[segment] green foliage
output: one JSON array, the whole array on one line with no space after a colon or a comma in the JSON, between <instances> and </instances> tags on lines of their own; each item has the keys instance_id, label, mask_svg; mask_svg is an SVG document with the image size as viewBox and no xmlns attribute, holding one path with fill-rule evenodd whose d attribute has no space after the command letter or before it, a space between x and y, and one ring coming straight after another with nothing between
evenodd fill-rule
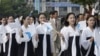
<instances>
[{"instance_id":1,"label":"green foliage","mask_svg":"<svg viewBox=\"0 0 100 56\"><path fill-rule=\"evenodd\" d=\"M36 10L34 10L32 14L33 15L36 17L38 17L38 11Z\"/></svg>"},{"instance_id":2,"label":"green foliage","mask_svg":"<svg viewBox=\"0 0 100 56\"><path fill-rule=\"evenodd\" d=\"M28 15L30 13L30 9L26 7L26 2L25 4L24 0L0 0L0 15L7 15L5 16L10 15L18 15L16 14L21 15Z\"/></svg>"}]
</instances>

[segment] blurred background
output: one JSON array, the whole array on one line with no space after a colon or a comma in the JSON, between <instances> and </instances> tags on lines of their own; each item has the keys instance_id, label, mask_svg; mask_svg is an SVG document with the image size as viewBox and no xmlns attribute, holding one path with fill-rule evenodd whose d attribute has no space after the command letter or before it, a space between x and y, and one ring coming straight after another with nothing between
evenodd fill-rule
<instances>
[{"instance_id":1,"label":"blurred background","mask_svg":"<svg viewBox=\"0 0 100 56\"><path fill-rule=\"evenodd\" d=\"M44 12L47 14L51 11L53 10L57 10L59 14L60 17L64 16L68 13L70 12L74 12L76 15L80 13L83 13L87 11L90 13L92 13L92 9L95 9L95 13L96 13L100 14L100 0L0 0L0 16L7 15L5 16L14 15L12 16L21 15L27 15L31 14L36 16L39 14L37 13Z\"/></svg>"}]
</instances>

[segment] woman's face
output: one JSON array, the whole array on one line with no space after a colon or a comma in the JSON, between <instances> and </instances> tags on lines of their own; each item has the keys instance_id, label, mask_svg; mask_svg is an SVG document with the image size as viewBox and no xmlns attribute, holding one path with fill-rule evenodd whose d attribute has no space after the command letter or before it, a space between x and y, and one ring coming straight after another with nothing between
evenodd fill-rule
<instances>
[{"instance_id":1,"label":"woman's face","mask_svg":"<svg viewBox=\"0 0 100 56\"><path fill-rule=\"evenodd\" d=\"M95 24L95 18L94 17L90 17L87 21L88 26L89 26L93 27Z\"/></svg>"},{"instance_id":2,"label":"woman's face","mask_svg":"<svg viewBox=\"0 0 100 56\"><path fill-rule=\"evenodd\" d=\"M8 19L8 23L10 23L14 22L14 20L12 16L11 15Z\"/></svg>"},{"instance_id":3,"label":"woman's face","mask_svg":"<svg viewBox=\"0 0 100 56\"><path fill-rule=\"evenodd\" d=\"M71 16L70 14L67 21L69 22L69 25L74 25L75 23L75 17L72 13Z\"/></svg>"},{"instance_id":4,"label":"woman's face","mask_svg":"<svg viewBox=\"0 0 100 56\"><path fill-rule=\"evenodd\" d=\"M24 21L25 22L23 23L28 25L30 21L29 18L29 16L27 16Z\"/></svg>"},{"instance_id":5,"label":"woman's face","mask_svg":"<svg viewBox=\"0 0 100 56\"><path fill-rule=\"evenodd\" d=\"M80 15L79 18L80 21L82 21L84 17L83 15Z\"/></svg>"},{"instance_id":6,"label":"woman's face","mask_svg":"<svg viewBox=\"0 0 100 56\"><path fill-rule=\"evenodd\" d=\"M6 23L6 18L2 18L1 23L5 25Z\"/></svg>"},{"instance_id":7,"label":"woman's face","mask_svg":"<svg viewBox=\"0 0 100 56\"><path fill-rule=\"evenodd\" d=\"M29 20L30 20L30 24L34 22L34 21L33 17L30 17Z\"/></svg>"},{"instance_id":8,"label":"woman's face","mask_svg":"<svg viewBox=\"0 0 100 56\"><path fill-rule=\"evenodd\" d=\"M42 13L39 17L40 24L41 23L46 21L46 19L45 15L42 15Z\"/></svg>"}]
</instances>

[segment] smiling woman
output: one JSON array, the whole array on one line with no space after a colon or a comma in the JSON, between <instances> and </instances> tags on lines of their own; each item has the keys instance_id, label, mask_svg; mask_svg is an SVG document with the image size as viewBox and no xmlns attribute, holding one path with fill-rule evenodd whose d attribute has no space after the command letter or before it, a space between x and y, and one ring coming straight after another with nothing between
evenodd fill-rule
<instances>
[{"instance_id":1,"label":"smiling woman","mask_svg":"<svg viewBox=\"0 0 100 56\"><path fill-rule=\"evenodd\" d=\"M62 54L60 55L63 56L67 56L65 55L70 56L81 56L80 49L80 35L79 31L76 27L75 13L74 15L74 13L71 13L67 14L65 21L65 25L61 30L61 34L63 35L62 39L66 40L63 42L67 43L65 45L69 47L67 48L68 47L64 48L61 46L62 49L60 50L64 49L66 50L63 50Z\"/></svg>"},{"instance_id":2,"label":"smiling woman","mask_svg":"<svg viewBox=\"0 0 100 56\"><path fill-rule=\"evenodd\" d=\"M49 25L47 21L46 23L46 17L43 12L42 15L40 12L38 19L39 17L39 21L40 23L36 28L36 29L38 36L38 41L39 39L38 46L36 56L51 56L51 47L52 49L51 42L52 42L51 37L51 29L52 31L51 27L52 28L50 24Z\"/></svg>"}]
</instances>

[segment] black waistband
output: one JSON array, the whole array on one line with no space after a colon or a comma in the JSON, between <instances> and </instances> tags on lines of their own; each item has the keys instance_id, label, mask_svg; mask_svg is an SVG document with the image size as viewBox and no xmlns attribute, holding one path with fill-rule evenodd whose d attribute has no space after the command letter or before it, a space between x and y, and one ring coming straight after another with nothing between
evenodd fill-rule
<instances>
[{"instance_id":1,"label":"black waistband","mask_svg":"<svg viewBox=\"0 0 100 56\"><path fill-rule=\"evenodd\" d=\"M75 37L73 36L68 36L71 37ZM79 36L74 36L77 37L81 37Z\"/></svg>"},{"instance_id":2,"label":"black waistband","mask_svg":"<svg viewBox=\"0 0 100 56\"><path fill-rule=\"evenodd\" d=\"M87 41L89 39L91 39L91 37L87 37Z\"/></svg>"}]
</instances>

